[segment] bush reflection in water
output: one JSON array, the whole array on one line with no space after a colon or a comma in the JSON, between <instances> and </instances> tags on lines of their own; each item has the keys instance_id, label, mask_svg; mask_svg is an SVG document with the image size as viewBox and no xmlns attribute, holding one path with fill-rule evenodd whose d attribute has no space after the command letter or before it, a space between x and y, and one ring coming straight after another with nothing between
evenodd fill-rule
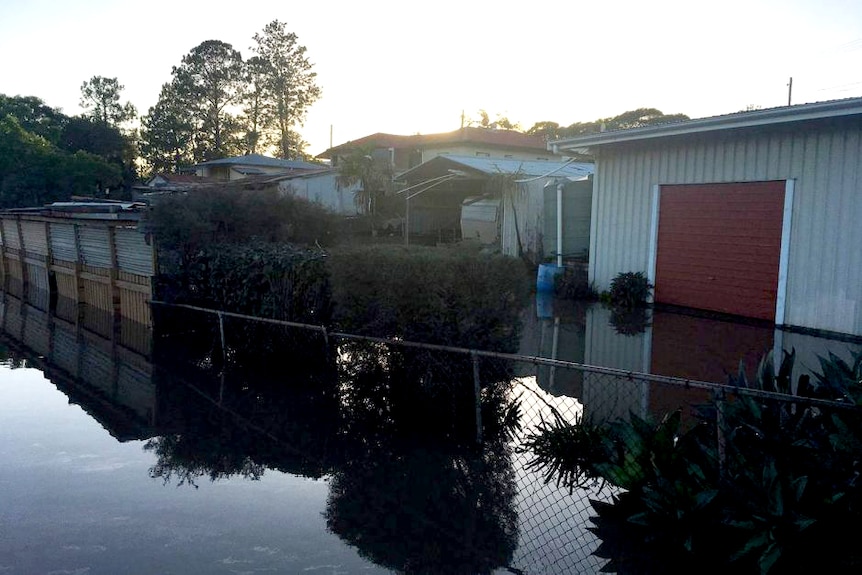
<instances>
[{"instance_id":1,"label":"bush reflection in water","mask_svg":"<svg viewBox=\"0 0 862 575\"><path fill-rule=\"evenodd\" d=\"M146 447L158 456L150 474L172 484L189 485L236 475L258 480L268 468L315 478L330 476L330 494L326 511L327 527L372 561L395 570L420 573L486 573L509 564L518 542L515 477L508 438L517 424L517 406L509 398L510 366L504 361L479 358L480 402L477 414L473 359L468 355L325 336L320 332L257 323L227 316L220 327L218 316L174 308L157 313L155 352L159 388L164 390L162 405L172 432L149 441Z\"/></svg>"}]
</instances>

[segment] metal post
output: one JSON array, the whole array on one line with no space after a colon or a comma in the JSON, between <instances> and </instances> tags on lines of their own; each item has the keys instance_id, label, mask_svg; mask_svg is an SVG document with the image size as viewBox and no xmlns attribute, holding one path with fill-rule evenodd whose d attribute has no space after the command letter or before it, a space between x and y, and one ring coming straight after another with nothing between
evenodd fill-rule
<instances>
[{"instance_id":1,"label":"metal post","mask_svg":"<svg viewBox=\"0 0 862 575\"><path fill-rule=\"evenodd\" d=\"M405 246L409 247L410 220L410 196L405 194L405 205L406 203L405 212L404 240Z\"/></svg>"},{"instance_id":2,"label":"metal post","mask_svg":"<svg viewBox=\"0 0 862 575\"><path fill-rule=\"evenodd\" d=\"M219 400L219 405L221 405L223 401L225 382L225 375L227 367L227 357L225 336L224 327L224 315L222 312L218 312L219 327L223 361L220 377Z\"/></svg>"},{"instance_id":3,"label":"metal post","mask_svg":"<svg viewBox=\"0 0 862 575\"><path fill-rule=\"evenodd\" d=\"M719 474L720 478L724 478L726 457L726 444L724 432L724 406L725 396L724 391L720 389L715 389L713 395L716 408L716 434Z\"/></svg>"},{"instance_id":4,"label":"metal post","mask_svg":"<svg viewBox=\"0 0 862 575\"><path fill-rule=\"evenodd\" d=\"M475 350L471 352L473 368L474 384L475 408L476 430L476 441L480 446L483 442L483 431L481 409L481 387L479 367L479 357Z\"/></svg>"}]
</instances>

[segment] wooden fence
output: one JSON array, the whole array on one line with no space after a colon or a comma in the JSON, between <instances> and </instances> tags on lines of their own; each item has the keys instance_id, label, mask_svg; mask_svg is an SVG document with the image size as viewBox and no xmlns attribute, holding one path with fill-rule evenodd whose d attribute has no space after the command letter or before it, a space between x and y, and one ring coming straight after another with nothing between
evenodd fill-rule
<instances>
[{"instance_id":1,"label":"wooden fence","mask_svg":"<svg viewBox=\"0 0 862 575\"><path fill-rule=\"evenodd\" d=\"M152 281L156 267L155 249L147 236L139 230L139 216L134 213L65 213L56 215L40 212L0 212L0 286L9 293L38 305L35 299L47 297L52 301L63 299L108 311L148 326L152 325L149 302L152 298Z\"/></svg>"}]
</instances>

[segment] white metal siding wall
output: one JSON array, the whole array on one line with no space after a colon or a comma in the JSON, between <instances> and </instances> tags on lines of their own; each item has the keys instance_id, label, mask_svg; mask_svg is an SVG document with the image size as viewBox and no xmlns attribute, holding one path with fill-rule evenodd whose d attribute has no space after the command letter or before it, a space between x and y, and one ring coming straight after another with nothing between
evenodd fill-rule
<instances>
[{"instance_id":1,"label":"white metal siding wall","mask_svg":"<svg viewBox=\"0 0 862 575\"><path fill-rule=\"evenodd\" d=\"M134 228L119 228L115 228L115 239L117 263L118 269L122 271L145 276L154 276L153 248L146 243L145 235Z\"/></svg>"},{"instance_id":2,"label":"white metal siding wall","mask_svg":"<svg viewBox=\"0 0 862 575\"><path fill-rule=\"evenodd\" d=\"M529 182L518 184L514 190L507 190L503 191L501 234L501 252L507 255L519 256L521 252L536 256L542 256L542 240L541 233L544 223L543 187L549 180L545 178ZM515 226L517 220L517 232Z\"/></svg>"},{"instance_id":3,"label":"white metal siding wall","mask_svg":"<svg viewBox=\"0 0 862 575\"><path fill-rule=\"evenodd\" d=\"M648 270L651 190L653 185L796 179L795 187L788 275L785 324L862 335L862 249L862 226L857 225L862 218L862 128L857 126L841 130L828 128L787 133L765 133L712 139L708 142L682 141L673 144L655 143L649 147L599 148L593 205L593 220L590 265L590 276L600 289L607 289L612 278L619 272Z\"/></svg>"}]
</instances>

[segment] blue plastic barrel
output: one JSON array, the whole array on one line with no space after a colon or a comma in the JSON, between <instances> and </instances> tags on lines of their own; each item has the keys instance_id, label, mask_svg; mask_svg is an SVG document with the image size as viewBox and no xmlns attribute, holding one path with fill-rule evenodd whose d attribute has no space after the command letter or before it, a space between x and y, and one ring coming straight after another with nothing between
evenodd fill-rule
<instances>
[{"instance_id":1,"label":"blue plastic barrel","mask_svg":"<svg viewBox=\"0 0 862 575\"><path fill-rule=\"evenodd\" d=\"M536 286L537 292L543 293L554 292L555 277L562 272L563 268L554 264L540 264L538 269Z\"/></svg>"}]
</instances>

